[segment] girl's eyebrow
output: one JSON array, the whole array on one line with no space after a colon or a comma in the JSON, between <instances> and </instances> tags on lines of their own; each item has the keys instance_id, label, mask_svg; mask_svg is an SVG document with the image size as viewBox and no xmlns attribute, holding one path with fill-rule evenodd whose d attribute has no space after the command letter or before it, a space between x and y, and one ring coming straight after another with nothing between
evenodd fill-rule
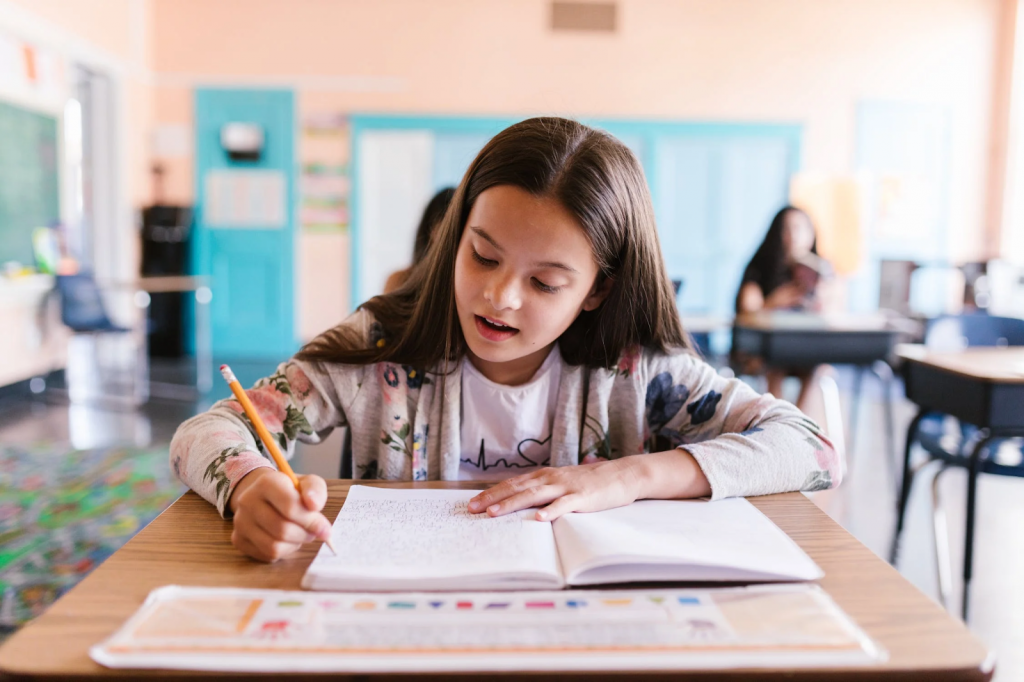
<instances>
[{"instance_id":1,"label":"girl's eyebrow","mask_svg":"<svg viewBox=\"0 0 1024 682\"><path fill-rule=\"evenodd\" d=\"M578 274L578 270L564 263L555 261L545 261L532 264L537 267L561 269L570 272ZM494 247L498 251L503 253L504 250L493 237L480 227L470 226L470 230L482 238Z\"/></svg>"},{"instance_id":2,"label":"girl's eyebrow","mask_svg":"<svg viewBox=\"0 0 1024 682\"><path fill-rule=\"evenodd\" d=\"M538 262L534 263L534 266L544 268L555 268L578 274L577 270L566 264L555 261L549 262Z\"/></svg>"},{"instance_id":3,"label":"girl's eyebrow","mask_svg":"<svg viewBox=\"0 0 1024 682\"><path fill-rule=\"evenodd\" d=\"M486 231L479 227L471 226L470 229L493 246L497 250L500 252L504 252L504 250L493 237L489 235Z\"/></svg>"}]
</instances>

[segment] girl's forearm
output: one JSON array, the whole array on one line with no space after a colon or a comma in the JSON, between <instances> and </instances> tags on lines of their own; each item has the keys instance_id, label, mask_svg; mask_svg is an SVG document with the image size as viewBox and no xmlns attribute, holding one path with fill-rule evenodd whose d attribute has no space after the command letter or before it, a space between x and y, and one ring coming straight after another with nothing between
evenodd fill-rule
<instances>
[{"instance_id":1,"label":"girl's forearm","mask_svg":"<svg viewBox=\"0 0 1024 682\"><path fill-rule=\"evenodd\" d=\"M712 492L710 483L694 457L684 449L675 449L668 451L631 456L620 459L635 481L637 493L636 499L683 499L710 496Z\"/></svg>"}]
</instances>

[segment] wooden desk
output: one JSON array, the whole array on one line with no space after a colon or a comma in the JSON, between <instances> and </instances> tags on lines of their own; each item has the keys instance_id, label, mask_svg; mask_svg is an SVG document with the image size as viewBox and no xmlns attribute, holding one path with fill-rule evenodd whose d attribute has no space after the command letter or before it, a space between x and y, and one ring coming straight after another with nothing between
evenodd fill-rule
<instances>
[{"instance_id":1,"label":"wooden desk","mask_svg":"<svg viewBox=\"0 0 1024 682\"><path fill-rule=\"evenodd\" d=\"M921 420L929 413L939 412L951 415L962 421L987 430L961 465L969 469L963 577L964 581L962 615L967 620L969 601L969 589L972 573L973 541L977 477L980 472L982 451L994 439L1024 436L1024 347L997 348L989 347L968 348L952 352L941 352L928 349L921 345L905 344L897 347L897 356L904 360L904 372L907 398L919 405L919 412L909 426L906 441L897 522L890 557L895 564L908 500L913 481L914 471L910 465L911 451ZM949 590L942 588L943 596Z\"/></svg>"},{"instance_id":2,"label":"wooden desk","mask_svg":"<svg viewBox=\"0 0 1024 682\"><path fill-rule=\"evenodd\" d=\"M57 677L180 677L187 674L173 671L121 671L104 669L87 658L87 649L110 635L139 607L151 589L168 584L287 589L300 589L300 580L319 545L309 544L294 557L268 566L245 558L230 545L231 524L220 519L213 507L190 491L35 621L16 633L0 650L0 675L53 679ZM873 638L889 652L890 660L877 666L839 671L745 671L743 679L785 680L989 680L995 663L986 648L955 620L818 509L803 494L791 493L750 499L762 511L793 538L826 571L821 583L840 606ZM643 673L644 679L737 679L736 671L699 671L692 673ZM337 515L351 481L330 481L326 514L331 520ZM479 484L435 483L379 483L388 487L475 488ZM621 673L616 679L634 679L642 673ZM583 675L562 675L560 679L582 679ZM533 673L527 677L533 681L546 676ZM586 674L588 680L608 676ZM476 678L493 680L494 674ZM460 681L474 677L459 674Z\"/></svg>"}]
</instances>

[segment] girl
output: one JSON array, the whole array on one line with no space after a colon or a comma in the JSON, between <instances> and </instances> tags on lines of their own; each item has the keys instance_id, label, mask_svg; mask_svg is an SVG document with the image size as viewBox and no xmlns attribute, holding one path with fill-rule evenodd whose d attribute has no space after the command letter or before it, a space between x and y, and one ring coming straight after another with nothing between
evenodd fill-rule
<instances>
[{"instance_id":1,"label":"girl","mask_svg":"<svg viewBox=\"0 0 1024 682\"><path fill-rule=\"evenodd\" d=\"M726 381L688 349L659 247L651 201L638 160L613 137L569 120L537 117L512 126L490 140L470 166L423 262L397 292L369 300L347 321L316 339L248 393L289 455L296 438L316 443L337 425L351 428L355 477L406 480L505 479L472 499L469 511L498 515L538 506L537 519L553 520L566 513L616 507L643 498L725 497L837 486L842 469L834 449L815 424L787 403L757 394L739 381ZM250 424L235 400L226 400L181 425L171 445L171 463L179 477L234 521L233 544L255 558L271 562L330 532L321 510L327 495L323 479L304 475L301 496L261 453Z\"/></svg>"},{"instance_id":2,"label":"girl","mask_svg":"<svg viewBox=\"0 0 1024 682\"><path fill-rule=\"evenodd\" d=\"M764 239L744 271L736 302L736 315L775 310L817 312L821 310L819 287L821 280L832 277L832 269L828 262L817 255L815 230L809 217L803 210L787 205L775 215ZM797 376L802 383L796 405L805 410L810 387L815 383L811 379L818 370L752 366L743 358L737 358L746 373L765 371L768 384L768 392L776 396L782 396L783 382L786 376Z\"/></svg>"}]
</instances>

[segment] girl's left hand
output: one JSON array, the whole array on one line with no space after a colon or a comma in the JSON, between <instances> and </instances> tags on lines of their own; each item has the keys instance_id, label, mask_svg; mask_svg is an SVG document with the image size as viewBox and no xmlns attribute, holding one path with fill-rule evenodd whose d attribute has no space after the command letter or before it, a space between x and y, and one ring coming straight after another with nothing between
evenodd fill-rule
<instances>
[{"instance_id":1,"label":"girl's left hand","mask_svg":"<svg viewBox=\"0 0 1024 682\"><path fill-rule=\"evenodd\" d=\"M569 512L589 512L627 505L640 498L642 485L632 456L619 459L557 468L546 468L505 480L471 499L467 508L473 513L485 512L493 517L532 507L547 505L536 513L537 521L552 521Z\"/></svg>"}]
</instances>

